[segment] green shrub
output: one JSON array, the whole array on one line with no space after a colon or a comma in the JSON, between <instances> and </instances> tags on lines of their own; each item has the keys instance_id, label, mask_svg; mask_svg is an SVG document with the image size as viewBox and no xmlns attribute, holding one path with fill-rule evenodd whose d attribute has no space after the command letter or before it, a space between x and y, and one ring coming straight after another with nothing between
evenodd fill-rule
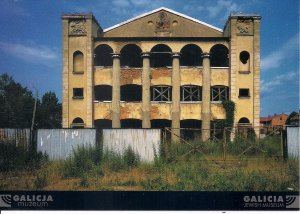
<instances>
[{"instance_id":1,"label":"green shrub","mask_svg":"<svg viewBox=\"0 0 300 214\"><path fill-rule=\"evenodd\" d=\"M5 172L7 171L28 169L31 170L39 168L42 164L43 163L48 160L48 157L40 152L36 152L28 151L21 147L17 147L13 144L0 142L0 171Z\"/></svg>"},{"instance_id":2,"label":"green shrub","mask_svg":"<svg viewBox=\"0 0 300 214\"><path fill-rule=\"evenodd\" d=\"M90 172L94 170L96 166L100 164L102 153L101 148L98 146L94 147L90 146L88 147L80 146L73 150L72 156L68 157L64 162L63 160L62 172L64 177L79 177L86 173L86 172Z\"/></svg>"},{"instance_id":3,"label":"green shrub","mask_svg":"<svg viewBox=\"0 0 300 214\"><path fill-rule=\"evenodd\" d=\"M132 169L130 168L135 167L139 165L140 163L140 159L139 155L134 152L131 147L128 147L125 151L123 157L124 162L127 167L127 168Z\"/></svg>"},{"instance_id":4,"label":"green shrub","mask_svg":"<svg viewBox=\"0 0 300 214\"><path fill-rule=\"evenodd\" d=\"M125 150L123 155L110 151L105 151L103 155L102 165L104 166L108 166L109 169L113 171L127 170L133 168L133 167L137 167L140 163L140 159L139 155L134 152L131 147L130 147Z\"/></svg>"}]
</instances>

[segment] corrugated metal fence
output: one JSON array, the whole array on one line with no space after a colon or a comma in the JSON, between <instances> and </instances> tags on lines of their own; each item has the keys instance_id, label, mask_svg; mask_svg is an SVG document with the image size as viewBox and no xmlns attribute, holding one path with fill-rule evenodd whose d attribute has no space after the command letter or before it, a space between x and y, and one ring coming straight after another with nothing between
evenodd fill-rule
<instances>
[{"instance_id":1,"label":"corrugated metal fence","mask_svg":"<svg viewBox=\"0 0 300 214\"><path fill-rule=\"evenodd\" d=\"M103 145L103 152L110 151L123 155L127 148L131 147L134 152L139 155L142 161L150 162L154 161L155 155L159 155L159 148L161 133L159 129L106 129L97 131L94 129L56 129L52 130L46 129L41 129L37 131L37 151L39 151L48 154L50 160L66 159L71 154L73 149L75 149L79 146L94 146L101 141ZM97 138L99 131L102 135L102 139Z\"/></svg>"},{"instance_id":2,"label":"corrugated metal fence","mask_svg":"<svg viewBox=\"0 0 300 214\"><path fill-rule=\"evenodd\" d=\"M300 158L299 157L299 146L300 142L299 137L300 137L299 135L300 127L286 127L287 131L287 145L288 157Z\"/></svg>"},{"instance_id":3,"label":"corrugated metal fence","mask_svg":"<svg viewBox=\"0 0 300 214\"><path fill-rule=\"evenodd\" d=\"M37 151L48 154L50 160L54 160L63 159L67 158L72 152L74 148L75 149L79 146L96 146L96 129L39 129L37 132Z\"/></svg>"},{"instance_id":4,"label":"corrugated metal fence","mask_svg":"<svg viewBox=\"0 0 300 214\"><path fill-rule=\"evenodd\" d=\"M4 129L0 129L0 142L3 143L11 143L18 147L22 147L26 149L27 150L29 150L30 144L30 129L16 129L6 128Z\"/></svg>"},{"instance_id":5,"label":"corrugated metal fence","mask_svg":"<svg viewBox=\"0 0 300 214\"><path fill-rule=\"evenodd\" d=\"M112 151L119 154L123 155L125 150L130 147L135 153L139 155L142 161L150 162L154 161L155 155L159 155L159 147L161 139L161 129L103 129L103 147L104 151Z\"/></svg>"}]
</instances>

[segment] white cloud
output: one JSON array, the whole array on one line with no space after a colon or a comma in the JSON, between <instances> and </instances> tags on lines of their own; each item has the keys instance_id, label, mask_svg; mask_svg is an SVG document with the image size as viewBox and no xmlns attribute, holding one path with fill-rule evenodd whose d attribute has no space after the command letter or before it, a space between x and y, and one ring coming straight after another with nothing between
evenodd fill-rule
<instances>
[{"instance_id":1,"label":"white cloud","mask_svg":"<svg viewBox=\"0 0 300 214\"><path fill-rule=\"evenodd\" d=\"M289 73L282 74L277 76L269 81L261 80L261 92L264 93L273 91L277 87L283 85L289 85L291 81L298 81L298 73L296 72L287 72Z\"/></svg>"},{"instance_id":2,"label":"white cloud","mask_svg":"<svg viewBox=\"0 0 300 214\"><path fill-rule=\"evenodd\" d=\"M294 50L297 50L299 46L299 35L297 34L290 39L284 44L279 49L272 52L261 60L261 70L267 70L280 67L280 66L284 59L290 57L290 52Z\"/></svg>"},{"instance_id":3,"label":"white cloud","mask_svg":"<svg viewBox=\"0 0 300 214\"><path fill-rule=\"evenodd\" d=\"M32 42L25 44L16 43L0 41L0 51L11 56L22 60L30 63L39 64L49 65L51 66L53 61L58 60L59 55L59 51L54 48L52 48L52 49L48 47L43 45L39 45L33 42Z\"/></svg>"}]
</instances>

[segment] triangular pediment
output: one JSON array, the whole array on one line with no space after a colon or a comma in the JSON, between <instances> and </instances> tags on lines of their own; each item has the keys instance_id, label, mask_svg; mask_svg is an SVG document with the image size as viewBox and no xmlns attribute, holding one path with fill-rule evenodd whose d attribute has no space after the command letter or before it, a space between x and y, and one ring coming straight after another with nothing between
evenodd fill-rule
<instances>
[{"instance_id":1,"label":"triangular pediment","mask_svg":"<svg viewBox=\"0 0 300 214\"><path fill-rule=\"evenodd\" d=\"M218 28L201 21L188 16L177 12L167 8L162 7L152 11L145 13L121 23L113 26L104 30L104 37L220 37L223 35L223 31Z\"/></svg>"}]
</instances>

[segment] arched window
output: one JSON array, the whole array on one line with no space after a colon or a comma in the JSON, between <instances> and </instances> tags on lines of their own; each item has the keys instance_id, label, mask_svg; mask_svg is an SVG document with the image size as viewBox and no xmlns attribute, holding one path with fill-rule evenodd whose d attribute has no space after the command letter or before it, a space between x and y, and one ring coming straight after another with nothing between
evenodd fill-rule
<instances>
[{"instance_id":1,"label":"arched window","mask_svg":"<svg viewBox=\"0 0 300 214\"><path fill-rule=\"evenodd\" d=\"M78 51L76 51L75 53L74 51L73 58L73 72L76 73L83 73L84 71L84 56L82 52Z\"/></svg>"},{"instance_id":2,"label":"arched window","mask_svg":"<svg viewBox=\"0 0 300 214\"><path fill-rule=\"evenodd\" d=\"M136 67L142 67L142 60L141 55L142 51L137 45L131 44L127 44L129 45L126 45L122 48L120 54L121 52L121 66Z\"/></svg>"},{"instance_id":3,"label":"arched window","mask_svg":"<svg viewBox=\"0 0 300 214\"><path fill-rule=\"evenodd\" d=\"M240 124L249 124L250 122L248 118L244 117L240 118L241 119L237 122Z\"/></svg>"},{"instance_id":4,"label":"arched window","mask_svg":"<svg viewBox=\"0 0 300 214\"><path fill-rule=\"evenodd\" d=\"M240 54L239 59L240 57L240 71L250 71L250 56L249 52L245 51L242 51Z\"/></svg>"},{"instance_id":5,"label":"arched window","mask_svg":"<svg viewBox=\"0 0 300 214\"><path fill-rule=\"evenodd\" d=\"M185 46L181 49L181 55L180 62L181 66L202 66L202 61L201 56L202 52L201 48L196 45L192 44L189 44Z\"/></svg>"},{"instance_id":6,"label":"arched window","mask_svg":"<svg viewBox=\"0 0 300 214\"><path fill-rule=\"evenodd\" d=\"M82 118L78 117L76 118L72 121L71 128L84 128L84 122Z\"/></svg>"},{"instance_id":7,"label":"arched window","mask_svg":"<svg viewBox=\"0 0 300 214\"><path fill-rule=\"evenodd\" d=\"M192 85L186 85L179 87L181 88L180 93L180 100L185 102L200 101L202 100L202 88L200 86Z\"/></svg>"},{"instance_id":8,"label":"arched window","mask_svg":"<svg viewBox=\"0 0 300 214\"><path fill-rule=\"evenodd\" d=\"M95 86L94 87L94 92L95 100L100 101L111 101L112 99L112 86L108 85L97 85Z\"/></svg>"},{"instance_id":9,"label":"arched window","mask_svg":"<svg viewBox=\"0 0 300 214\"><path fill-rule=\"evenodd\" d=\"M212 47L210 51L211 59L211 67L228 67L229 65L229 61L228 57L229 51L227 47L221 44L217 44Z\"/></svg>"},{"instance_id":10,"label":"arched window","mask_svg":"<svg viewBox=\"0 0 300 214\"><path fill-rule=\"evenodd\" d=\"M226 86L212 86L211 89L211 101L225 101L229 99L229 88Z\"/></svg>"},{"instance_id":11,"label":"arched window","mask_svg":"<svg viewBox=\"0 0 300 214\"><path fill-rule=\"evenodd\" d=\"M111 55L113 52L112 48L108 45L104 44L97 46L94 51L95 58L94 59L94 65L97 66L112 66L112 55Z\"/></svg>"},{"instance_id":12,"label":"arched window","mask_svg":"<svg viewBox=\"0 0 300 214\"><path fill-rule=\"evenodd\" d=\"M142 101L142 86L140 85L130 84L126 84L128 85L123 85L120 87L121 93L121 101L134 102L138 102Z\"/></svg>"},{"instance_id":13,"label":"arched window","mask_svg":"<svg viewBox=\"0 0 300 214\"><path fill-rule=\"evenodd\" d=\"M157 68L158 67L164 67L171 66L172 63L171 59L171 55L172 51L171 48L166 45L162 44L157 44L159 45L155 45L151 50L151 67Z\"/></svg>"}]
</instances>

